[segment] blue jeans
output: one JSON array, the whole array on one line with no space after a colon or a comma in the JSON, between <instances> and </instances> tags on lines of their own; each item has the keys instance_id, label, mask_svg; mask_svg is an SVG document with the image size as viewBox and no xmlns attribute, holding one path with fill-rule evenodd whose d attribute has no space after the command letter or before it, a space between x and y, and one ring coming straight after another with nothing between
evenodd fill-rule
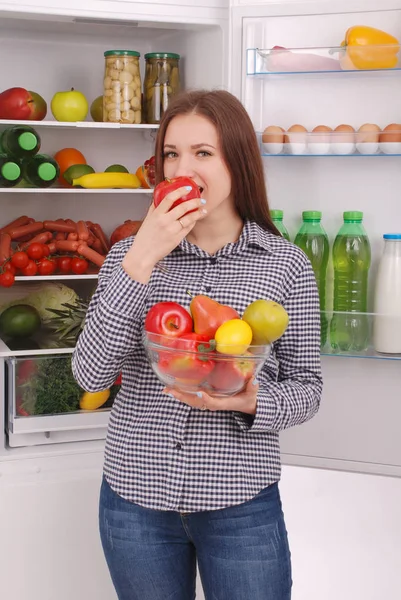
<instances>
[{"instance_id":1,"label":"blue jeans","mask_svg":"<svg viewBox=\"0 0 401 600\"><path fill-rule=\"evenodd\" d=\"M185 513L147 509L124 499L115 493L104 478L101 489L99 519L102 544L111 575L119 600L193 600L195 595L196 565L197 561L206 600L290 600L292 584L290 554L278 487L276 483L266 488L250 501L220 510Z\"/></svg>"}]
</instances>

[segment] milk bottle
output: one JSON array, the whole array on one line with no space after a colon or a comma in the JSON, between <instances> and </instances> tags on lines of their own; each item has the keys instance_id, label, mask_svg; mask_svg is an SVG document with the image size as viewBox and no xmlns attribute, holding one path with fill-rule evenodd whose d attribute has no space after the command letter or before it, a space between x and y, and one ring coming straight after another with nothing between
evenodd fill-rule
<instances>
[{"instance_id":1,"label":"milk bottle","mask_svg":"<svg viewBox=\"0 0 401 600\"><path fill-rule=\"evenodd\" d=\"M374 346L376 351L380 353L393 354L401 354L401 234L384 234L384 249L379 266L378 271L375 289L375 295L374 310L376 314L374 318Z\"/></svg>"}]
</instances>

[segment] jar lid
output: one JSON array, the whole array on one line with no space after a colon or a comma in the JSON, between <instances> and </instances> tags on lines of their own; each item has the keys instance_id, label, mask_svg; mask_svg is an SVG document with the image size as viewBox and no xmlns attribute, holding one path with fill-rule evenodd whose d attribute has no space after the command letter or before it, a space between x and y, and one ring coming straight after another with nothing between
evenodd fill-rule
<instances>
[{"instance_id":1,"label":"jar lid","mask_svg":"<svg viewBox=\"0 0 401 600\"><path fill-rule=\"evenodd\" d=\"M401 240L401 233L397 234L385 234L383 235L383 239L388 240Z\"/></svg>"},{"instance_id":2,"label":"jar lid","mask_svg":"<svg viewBox=\"0 0 401 600\"><path fill-rule=\"evenodd\" d=\"M272 219L283 219L283 210L277 209L271 209L270 211L270 215Z\"/></svg>"},{"instance_id":3,"label":"jar lid","mask_svg":"<svg viewBox=\"0 0 401 600\"><path fill-rule=\"evenodd\" d=\"M316 221L320 221L322 217L322 213L319 211L305 211L303 212L302 213L302 217L304 221L312 221L310 220Z\"/></svg>"},{"instance_id":4,"label":"jar lid","mask_svg":"<svg viewBox=\"0 0 401 600\"><path fill-rule=\"evenodd\" d=\"M131 56L140 57L140 52L127 50L108 50L110 51L105 51L104 54L105 57L110 56L116 55L117 56Z\"/></svg>"},{"instance_id":5,"label":"jar lid","mask_svg":"<svg viewBox=\"0 0 401 600\"><path fill-rule=\"evenodd\" d=\"M175 53L157 52L151 52L153 53L148 53L144 55L144 58L147 59L155 58L160 59L164 59L168 58L175 59L180 59L180 55Z\"/></svg>"},{"instance_id":6,"label":"jar lid","mask_svg":"<svg viewBox=\"0 0 401 600\"><path fill-rule=\"evenodd\" d=\"M362 221L363 219L363 212L359 211L346 211L343 213L343 217L344 221Z\"/></svg>"}]
</instances>

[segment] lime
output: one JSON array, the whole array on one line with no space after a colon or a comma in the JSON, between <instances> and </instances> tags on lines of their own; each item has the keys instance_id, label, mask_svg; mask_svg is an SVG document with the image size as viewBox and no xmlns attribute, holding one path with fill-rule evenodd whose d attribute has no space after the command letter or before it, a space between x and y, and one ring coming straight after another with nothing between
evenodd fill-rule
<instances>
[{"instance_id":1,"label":"lime","mask_svg":"<svg viewBox=\"0 0 401 600\"><path fill-rule=\"evenodd\" d=\"M68 183L72 184L73 180L78 178L84 175L94 173L94 169L89 165L85 164L78 164L70 166L64 173L63 176Z\"/></svg>"},{"instance_id":2,"label":"lime","mask_svg":"<svg viewBox=\"0 0 401 600\"><path fill-rule=\"evenodd\" d=\"M3 335L13 337L28 337L39 331L41 324L41 320L38 311L32 306L22 304L12 306L3 311L0 316L0 331Z\"/></svg>"},{"instance_id":3,"label":"lime","mask_svg":"<svg viewBox=\"0 0 401 600\"><path fill-rule=\"evenodd\" d=\"M113 164L106 168L104 172L110 172L125 173L129 173L128 169L122 165L118 164Z\"/></svg>"}]
</instances>

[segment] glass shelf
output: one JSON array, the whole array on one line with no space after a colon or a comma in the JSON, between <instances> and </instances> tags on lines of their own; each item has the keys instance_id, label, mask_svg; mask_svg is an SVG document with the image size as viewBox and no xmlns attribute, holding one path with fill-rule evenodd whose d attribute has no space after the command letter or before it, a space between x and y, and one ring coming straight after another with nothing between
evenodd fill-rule
<instances>
[{"instance_id":1,"label":"glass shelf","mask_svg":"<svg viewBox=\"0 0 401 600\"><path fill-rule=\"evenodd\" d=\"M247 49L247 76L276 75L292 75L314 73L354 73L401 71L401 64L399 58L399 46L395 45L353 47L348 50L343 47L323 47L283 48L278 46L268 49L253 48ZM372 58L372 65L378 64L379 61L395 55L398 59L396 66L389 68L357 68L362 61L366 64ZM358 53L356 60L351 52Z\"/></svg>"},{"instance_id":2,"label":"glass shelf","mask_svg":"<svg viewBox=\"0 0 401 600\"><path fill-rule=\"evenodd\" d=\"M322 339L324 343L321 348L321 356L329 356L355 358L362 358L401 361L401 341L397 337L397 331L401 331L401 315L388 315L373 313L347 312L321 311Z\"/></svg>"}]
</instances>

